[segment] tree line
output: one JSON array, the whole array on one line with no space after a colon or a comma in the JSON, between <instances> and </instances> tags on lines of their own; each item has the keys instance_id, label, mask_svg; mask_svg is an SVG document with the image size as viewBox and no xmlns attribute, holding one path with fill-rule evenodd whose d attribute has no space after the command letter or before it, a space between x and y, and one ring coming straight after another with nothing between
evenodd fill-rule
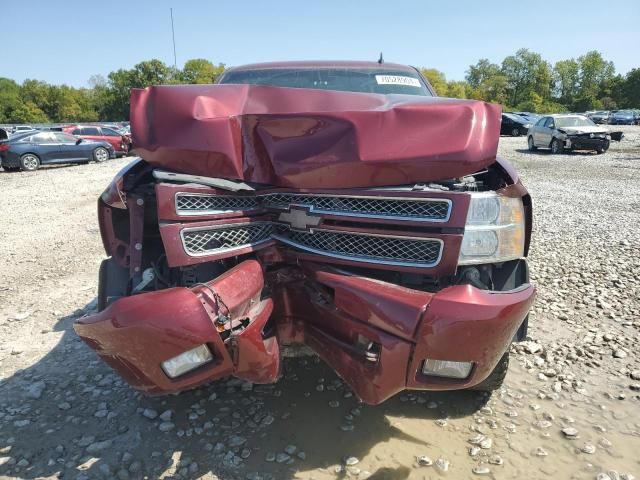
<instances>
[{"instance_id":1,"label":"tree line","mask_svg":"<svg viewBox=\"0 0 640 480\"><path fill-rule=\"evenodd\" d=\"M513 55L507 56L499 65L483 58L469 67L464 81L448 81L444 73L434 68L420 68L421 72L428 78L439 96L476 99L503 104L505 110L540 112L586 111L599 109L640 108L640 68L636 68L624 75L616 74L613 63L604 59L598 51L590 51L580 57L559 61L552 65L538 54L527 49L520 49ZM224 64L215 64L205 59L191 59L179 70L156 59L140 62L130 69L121 69L109 73L107 77L97 75L90 77L88 88L76 88L65 85L53 85L38 80L28 79L20 84L10 79L0 77L0 123L90 122L129 119L129 88L143 88L150 85L187 83L194 84L214 83L225 68Z\"/></svg>"}]
</instances>

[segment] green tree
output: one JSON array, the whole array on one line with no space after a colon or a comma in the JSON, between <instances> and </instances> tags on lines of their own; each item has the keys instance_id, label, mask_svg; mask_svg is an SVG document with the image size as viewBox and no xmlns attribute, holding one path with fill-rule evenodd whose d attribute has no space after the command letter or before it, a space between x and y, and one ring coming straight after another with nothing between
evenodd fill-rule
<instances>
[{"instance_id":1,"label":"green tree","mask_svg":"<svg viewBox=\"0 0 640 480\"><path fill-rule=\"evenodd\" d=\"M549 62L543 60L540 54L532 52L527 49L519 49L515 55L506 57L502 62L501 73L506 77L507 93L510 105L517 105L522 102L529 101L531 93L535 93L544 100L548 100L551 96L552 70Z\"/></svg>"},{"instance_id":2,"label":"green tree","mask_svg":"<svg viewBox=\"0 0 640 480\"><path fill-rule=\"evenodd\" d=\"M438 96L447 97L447 82L444 73L436 69L432 68L423 68L419 70L423 76L427 79L435 91Z\"/></svg>"},{"instance_id":3,"label":"green tree","mask_svg":"<svg viewBox=\"0 0 640 480\"><path fill-rule=\"evenodd\" d=\"M191 59L186 62L180 75L182 82L192 84L209 84L214 83L224 70L224 64L215 65L207 59Z\"/></svg>"},{"instance_id":4,"label":"green tree","mask_svg":"<svg viewBox=\"0 0 640 480\"><path fill-rule=\"evenodd\" d=\"M580 77L580 67L576 59L560 60L554 66L553 72L554 86L554 94L556 99L560 102L567 105L571 104L579 89Z\"/></svg>"},{"instance_id":5,"label":"green tree","mask_svg":"<svg viewBox=\"0 0 640 480\"><path fill-rule=\"evenodd\" d=\"M636 68L628 72L625 78L623 88L622 86L623 96L623 107L638 108L640 105L640 68Z\"/></svg>"},{"instance_id":6,"label":"green tree","mask_svg":"<svg viewBox=\"0 0 640 480\"><path fill-rule=\"evenodd\" d=\"M591 51L579 57L577 61L579 68L579 90L577 95L583 98L591 97L596 99L601 93L601 86L607 81L611 80L615 74L615 68L612 62L606 61L598 51Z\"/></svg>"}]
</instances>

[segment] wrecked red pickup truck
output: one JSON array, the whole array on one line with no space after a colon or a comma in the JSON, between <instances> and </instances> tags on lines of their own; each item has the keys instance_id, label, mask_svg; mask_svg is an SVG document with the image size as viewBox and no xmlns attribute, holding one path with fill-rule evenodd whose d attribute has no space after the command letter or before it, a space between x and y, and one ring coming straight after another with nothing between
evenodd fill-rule
<instances>
[{"instance_id":1,"label":"wrecked red pickup truck","mask_svg":"<svg viewBox=\"0 0 640 480\"><path fill-rule=\"evenodd\" d=\"M119 173L98 201L99 224L108 259L100 266L98 313L76 321L76 333L135 388L151 394L176 392L231 375L256 383L277 382L284 347L306 345L328 363L365 403L376 404L403 390L497 389L507 370L509 345L527 334L527 315L536 293L529 281L526 259L531 233L531 199L511 165L496 157L501 115L499 106L477 101L436 98L428 82L414 69L401 65L360 62L300 62L251 65L228 70L217 85L161 86L132 91L131 124L139 158Z\"/></svg>"}]
</instances>

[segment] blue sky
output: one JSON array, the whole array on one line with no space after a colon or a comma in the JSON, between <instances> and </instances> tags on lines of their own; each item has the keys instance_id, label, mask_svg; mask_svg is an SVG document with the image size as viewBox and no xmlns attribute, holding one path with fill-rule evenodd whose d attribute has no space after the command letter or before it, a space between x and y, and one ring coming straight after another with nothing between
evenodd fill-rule
<instances>
[{"instance_id":1,"label":"blue sky","mask_svg":"<svg viewBox=\"0 0 640 480\"><path fill-rule=\"evenodd\" d=\"M309 0L304 1L150 0L120 0L76 2L33 0L0 0L0 41L2 45L0 76L22 81L26 78L37 78L48 82L84 86L92 74L106 75L112 70L131 67L141 60L155 58L173 64L169 9L173 6L178 67L191 58L202 58L231 65L262 61L295 59L376 59L382 50L385 60L440 69L451 79L463 79L468 66L484 56L497 63L522 46L534 50L550 61L578 56L596 48L623 73L640 65L640 0L585 0L574 2L465 0L451 1L403 0L399 1Z\"/></svg>"}]
</instances>

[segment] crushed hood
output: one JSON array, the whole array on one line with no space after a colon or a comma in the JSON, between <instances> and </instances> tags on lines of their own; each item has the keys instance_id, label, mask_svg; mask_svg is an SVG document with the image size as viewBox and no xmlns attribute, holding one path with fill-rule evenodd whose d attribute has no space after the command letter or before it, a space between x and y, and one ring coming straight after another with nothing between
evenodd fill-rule
<instances>
[{"instance_id":1,"label":"crushed hood","mask_svg":"<svg viewBox=\"0 0 640 480\"><path fill-rule=\"evenodd\" d=\"M501 111L499 106L478 101L399 95L389 95L247 85L183 85L179 86L159 86L131 90L131 121L133 141L137 153L148 162L158 167L180 173L225 178L292 188L347 188L398 185L455 178L481 170L495 161L499 137Z\"/></svg>"},{"instance_id":2,"label":"crushed hood","mask_svg":"<svg viewBox=\"0 0 640 480\"><path fill-rule=\"evenodd\" d=\"M597 126L578 126L576 127L558 127L557 129L565 132L569 134L574 134L595 133L609 133L609 130L605 128Z\"/></svg>"}]
</instances>

